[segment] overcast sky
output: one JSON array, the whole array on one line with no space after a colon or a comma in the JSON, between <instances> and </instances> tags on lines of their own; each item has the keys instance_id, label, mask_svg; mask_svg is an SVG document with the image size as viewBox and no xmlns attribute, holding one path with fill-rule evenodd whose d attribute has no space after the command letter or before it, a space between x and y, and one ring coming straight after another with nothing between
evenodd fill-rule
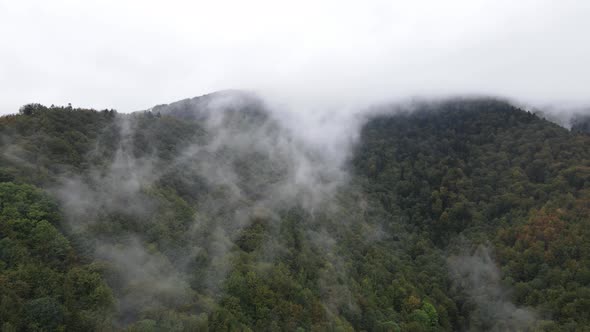
<instances>
[{"instance_id":1,"label":"overcast sky","mask_svg":"<svg viewBox=\"0 0 590 332\"><path fill-rule=\"evenodd\" d=\"M566 101L582 104L590 100L590 0L431 1L318 1L236 0L186 1L112 0L90 1L68 0L0 0L0 113L13 113L24 103L62 104L98 108L115 108L123 112L145 109L155 105L229 88L246 89L272 93L304 103L362 103L400 97L471 93L502 95L532 102Z\"/></svg>"}]
</instances>

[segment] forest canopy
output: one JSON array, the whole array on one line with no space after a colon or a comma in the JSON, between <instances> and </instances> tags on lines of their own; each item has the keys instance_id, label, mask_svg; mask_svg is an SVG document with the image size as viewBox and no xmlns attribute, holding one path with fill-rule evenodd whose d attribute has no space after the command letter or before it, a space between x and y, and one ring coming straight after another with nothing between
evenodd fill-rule
<instances>
[{"instance_id":1,"label":"forest canopy","mask_svg":"<svg viewBox=\"0 0 590 332\"><path fill-rule=\"evenodd\" d=\"M334 165L320 152L307 148L287 131L262 102L248 98L219 103L210 95L130 114L34 104L24 105L17 114L0 117L0 331L9 331L421 331L577 331L590 326L590 138L581 119L568 130L501 100L484 98L417 103L410 110L387 105L367 119L345 165Z\"/></svg>"}]
</instances>

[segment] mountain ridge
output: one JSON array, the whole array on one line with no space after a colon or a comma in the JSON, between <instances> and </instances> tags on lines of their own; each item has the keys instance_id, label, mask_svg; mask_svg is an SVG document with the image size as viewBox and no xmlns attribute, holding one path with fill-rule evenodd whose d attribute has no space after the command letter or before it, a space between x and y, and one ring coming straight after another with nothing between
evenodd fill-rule
<instances>
[{"instance_id":1,"label":"mountain ridge","mask_svg":"<svg viewBox=\"0 0 590 332\"><path fill-rule=\"evenodd\" d=\"M568 130L499 99L453 99L440 102L387 106L369 113L342 166L294 138L264 102L231 91L181 101L132 114L35 105L23 107L21 114L0 117L0 297L0 322L4 329L31 330L53 329L146 331L171 330L328 330L423 331L446 330L529 330L562 331L585 327L590 321L584 305L590 301L590 253L588 249L590 200L590 136Z\"/></svg>"}]
</instances>

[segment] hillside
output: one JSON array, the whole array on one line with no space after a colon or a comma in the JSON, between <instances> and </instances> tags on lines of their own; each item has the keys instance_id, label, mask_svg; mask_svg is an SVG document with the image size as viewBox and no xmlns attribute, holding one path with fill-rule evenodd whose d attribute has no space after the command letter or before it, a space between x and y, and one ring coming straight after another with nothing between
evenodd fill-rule
<instances>
[{"instance_id":1,"label":"hillside","mask_svg":"<svg viewBox=\"0 0 590 332\"><path fill-rule=\"evenodd\" d=\"M111 331L216 331L220 330L285 331L433 331L582 330L590 324L590 138L580 130L568 130L497 99L458 99L381 107L365 119L350 158L340 166L319 149L300 140L263 101L250 94L225 91L131 114L28 104L18 114L0 117L0 325L3 331Z\"/></svg>"}]
</instances>

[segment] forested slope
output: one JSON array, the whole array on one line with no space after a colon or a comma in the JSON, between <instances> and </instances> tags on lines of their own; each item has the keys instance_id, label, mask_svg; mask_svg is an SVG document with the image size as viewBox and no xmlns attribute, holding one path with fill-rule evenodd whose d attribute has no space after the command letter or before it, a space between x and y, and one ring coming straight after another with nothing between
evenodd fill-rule
<instances>
[{"instance_id":1,"label":"forested slope","mask_svg":"<svg viewBox=\"0 0 590 332\"><path fill-rule=\"evenodd\" d=\"M114 112L28 105L19 114L0 117L0 323L4 331L72 331L317 330L362 330L371 331L532 330L562 331L583 330L590 324L590 136L573 132L496 99L451 100L413 105L411 112L399 107L384 107L366 121L347 165L332 165L320 152L297 140L258 99L243 95L227 99L227 91L219 98L213 95L156 107L149 111L125 115Z\"/></svg>"},{"instance_id":2,"label":"forested slope","mask_svg":"<svg viewBox=\"0 0 590 332\"><path fill-rule=\"evenodd\" d=\"M590 164L590 138L586 135L579 135L528 113L494 100L454 101L420 107L419 111L374 119L365 126L355 162L357 173L370 177L370 184L365 187L380 199L386 209L404 216L413 227L439 247L452 251L461 249L466 238L471 244L482 243L493 248L506 284L514 287L512 297L515 303L535 307L539 319L554 320L557 324L545 322L546 327L561 326L567 329L582 329L590 323L588 314L589 300L588 260L590 252L588 247ZM462 310L470 310L471 303L459 303Z\"/></svg>"}]
</instances>

